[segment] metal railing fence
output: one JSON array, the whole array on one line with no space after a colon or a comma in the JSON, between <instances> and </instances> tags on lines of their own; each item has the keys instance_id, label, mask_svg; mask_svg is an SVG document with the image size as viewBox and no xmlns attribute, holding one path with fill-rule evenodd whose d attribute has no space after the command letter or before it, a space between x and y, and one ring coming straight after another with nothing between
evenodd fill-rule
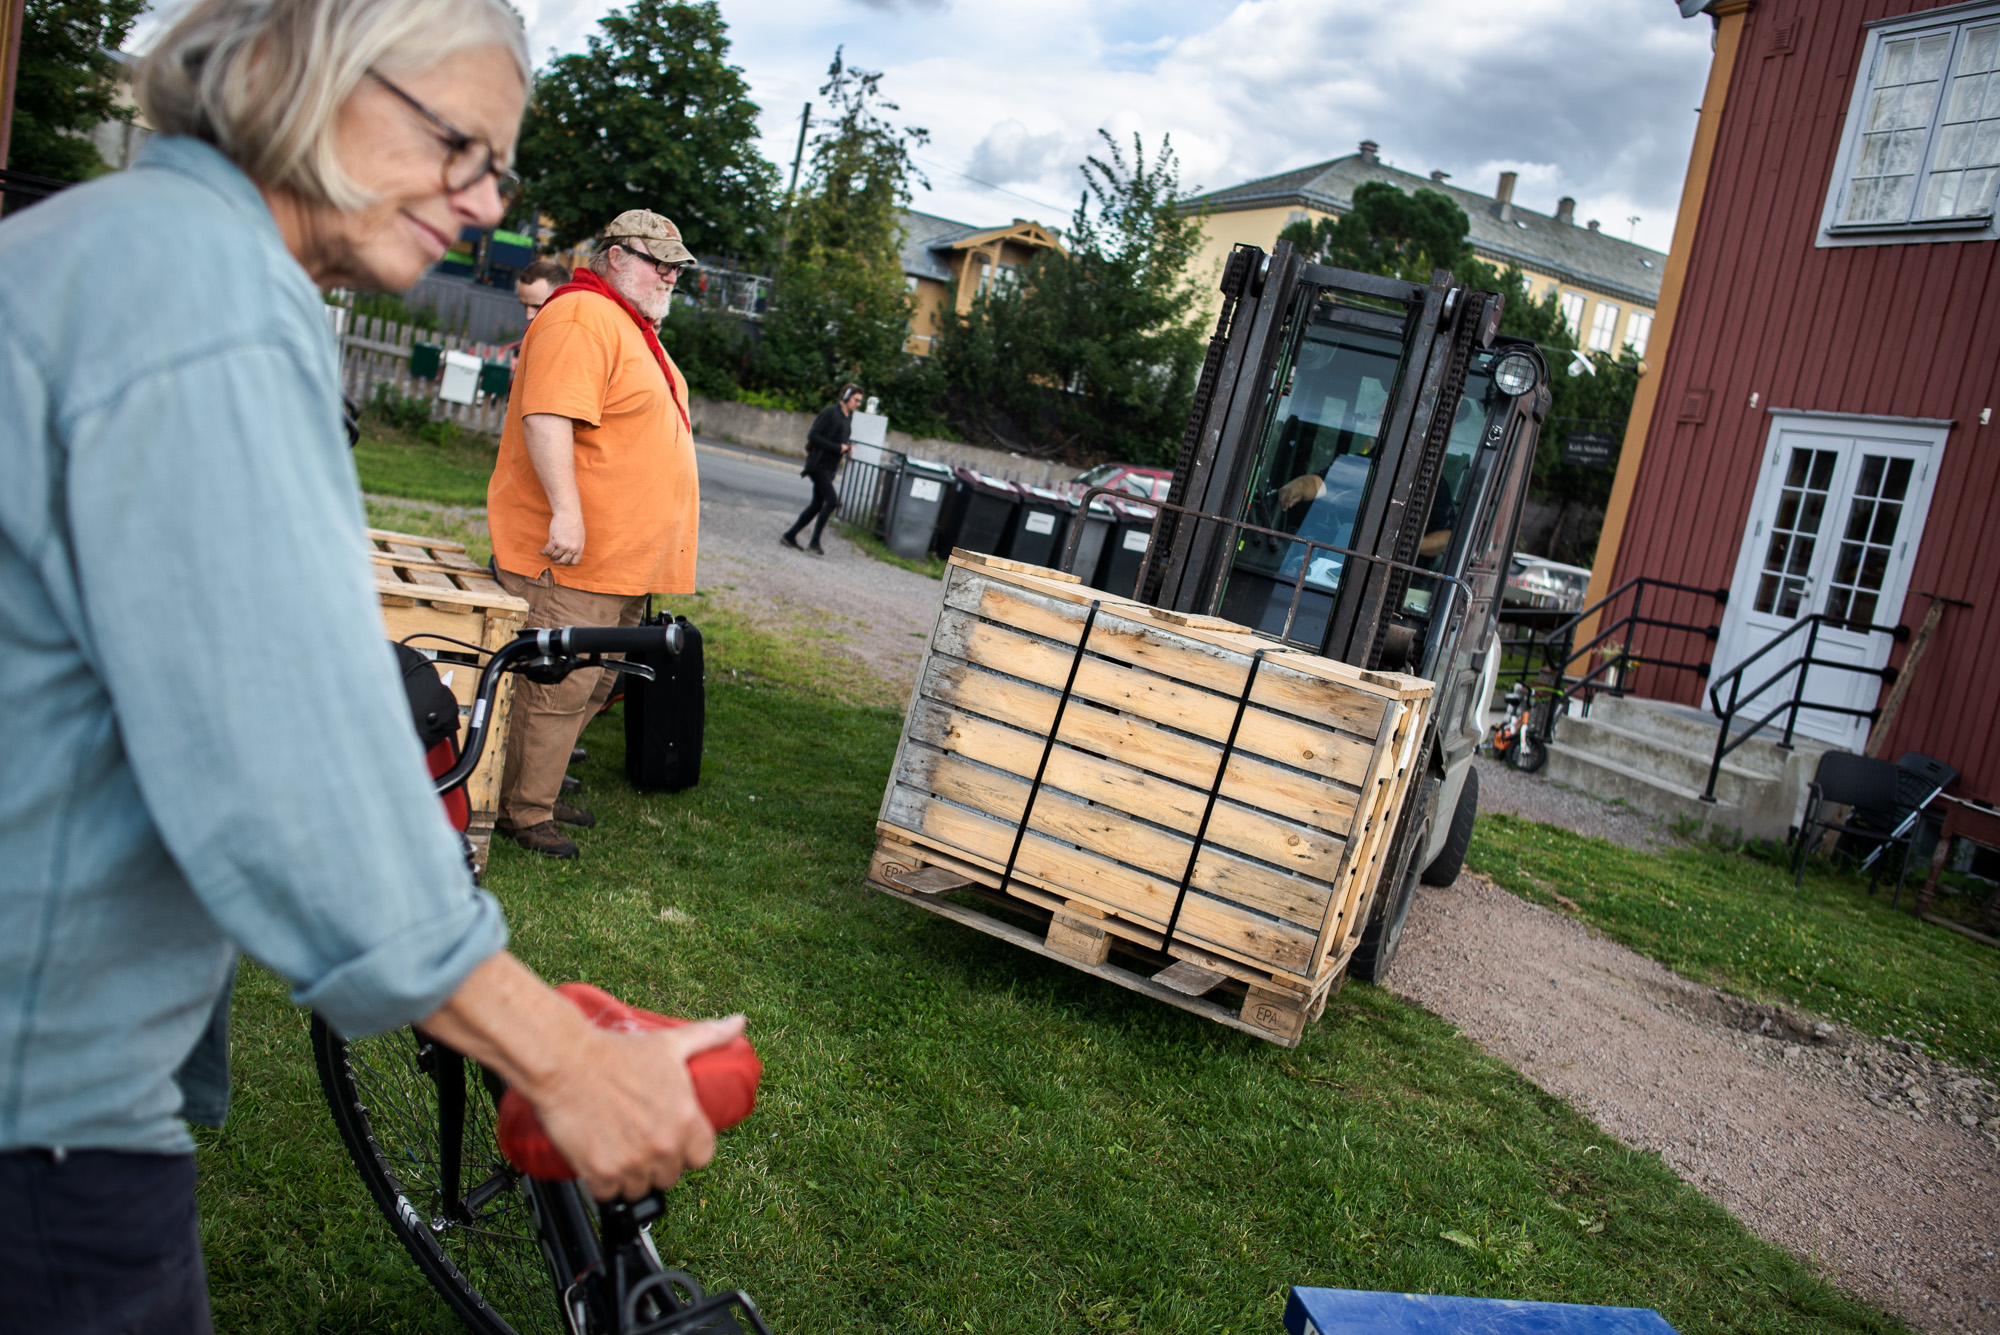
<instances>
[{"instance_id":1,"label":"metal railing fence","mask_svg":"<svg viewBox=\"0 0 2000 1335\"><path fill-rule=\"evenodd\" d=\"M889 512L896 481L900 477L905 456L887 449L880 451L880 463L850 457L842 466L835 482L840 504L836 515L841 521L861 527L881 538L886 538Z\"/></svg>"}]
</instances>

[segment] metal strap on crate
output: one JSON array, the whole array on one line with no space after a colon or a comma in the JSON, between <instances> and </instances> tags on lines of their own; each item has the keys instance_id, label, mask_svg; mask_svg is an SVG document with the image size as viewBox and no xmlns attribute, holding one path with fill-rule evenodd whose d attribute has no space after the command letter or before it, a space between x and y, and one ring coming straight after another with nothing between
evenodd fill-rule
<instances>
[{"instance_id":1,"label":"metal strap on crate","mask_svg":"<svg viewBox=\"0 0 2000 1335\"><path fill-rule=\"evenodd\" d=\"M1102 604L1101 600L1092 600L1056 709L1022 814L1019 820L1009 856L998 889L1005 894L1026 834L1031 813L1043 783L1044 776L1094 623Z\"/></svg>"},{"instance_id":2,"label":"metal strap on crate","mask_svg":"<svg viewBox=\"0 0 2000 1335\"><path fill-rule=\"evenodd\" d=\"M1209 791L1201 820L1194 837L1185 871L1180 883L1171 913L1163 933L1161 948L1166 949L1170 944L1188 893L1209 825L1259 670L1267 652L1259 648L1252 657L1245 684L1239 697L1233 721L1219 760L1214 780Z\"/></svg>"}]
</instances>

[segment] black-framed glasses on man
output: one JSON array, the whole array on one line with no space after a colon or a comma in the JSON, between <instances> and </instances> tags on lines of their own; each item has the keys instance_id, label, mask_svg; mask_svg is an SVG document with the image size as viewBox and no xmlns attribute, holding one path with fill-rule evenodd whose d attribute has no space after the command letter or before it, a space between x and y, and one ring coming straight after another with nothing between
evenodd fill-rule
<instances>
[{"instance_id":1,"label":"black-framed glasses on man","mask_svg":"<svg viewBox=\"0 0 2000 1335\"><path fill-rule=\"evenodd\" d=\"M486 175L493 175L502 200L511 200L520 194L520 178L512 171L499 165L497 152L482 138L462 131L399 86L372 68L366 74L427 120L448 151L442 174L444 187L451 194L474 188Z\"/></svg>"},{"instance_id":2,"label":"black-framed glasses on man","mask_svg":"<svg viewBox=\"0 0 2000 1335\"><path fill-rule=\"evenodd\" d=\"M684 270L694 267L695 261L690 260L680 261L664 260L622 243L614 243L617 248L651 266L662 277L675 277Z\"/></svg>"}]
</instances>

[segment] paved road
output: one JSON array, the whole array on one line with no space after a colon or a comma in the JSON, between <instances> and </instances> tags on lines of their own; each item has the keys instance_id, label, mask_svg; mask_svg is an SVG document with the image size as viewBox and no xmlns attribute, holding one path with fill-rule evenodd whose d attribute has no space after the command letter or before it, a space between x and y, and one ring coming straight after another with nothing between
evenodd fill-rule
<instances>
[{"instance_id":1,"label":"paved road","mask_svg":"<svg viewBox=\"0 0 2000 1335\"><path fill-rule=\"evenodd\" d=\"M800 463L705 442L697 451L703 504L697 586L765 624L779 629L802 625L821 635L838 635L834 647L863 661L888 684L889 698L905 701L937 611L941 586L936 580L876 560L857 550L830 526L823 540L827 556L815 557L786 548L777 540L810 498L811 484L799 475Z\"/></svg>"}]
</instances>

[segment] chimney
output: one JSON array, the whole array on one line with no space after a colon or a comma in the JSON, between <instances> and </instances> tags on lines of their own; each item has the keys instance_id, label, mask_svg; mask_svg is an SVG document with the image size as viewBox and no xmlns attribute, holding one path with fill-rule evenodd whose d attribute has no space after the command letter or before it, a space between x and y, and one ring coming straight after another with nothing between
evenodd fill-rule
<instances>
[{"instance_id":1,"label":"chimney","mask_svg":"<svg viewBox=\"0 0 2000 1335\"><path fill-rule=\"evenodd\" d=\"M1517 173L1510 171L1500 173L1495 195L1496 205L1495 211L1501 222L1512 222L1514 217L1512 198L1517 179Z\"/></svg>"},{"instance_id":2,"label":"chimney","mask_svg":"<svg viewBox=\"0 0 2000 1335\"><path fill-rule=\"evenodd\" d=\"M1573 226L1575 222L1574 214L1576 201L1570 197L1563 197L1558 202L1558 207L1556 215L1557 221L1563 224Z\"/></svg>"},{"instance_id":3,"label":"chimney","mask_svg":"<svg viewBox=\"0 0 2000 1335\"><path fill-rule=\"evenodd\" d=\"M1440 170L1432 170L1429 174L1430 180L1436 184L1444 184L1449 178L1451 174Z\"/></svg>"},{"instance_id":4,"label":"chimney","mask_svg":"<svg viewBox=\"0 0 2000 1335\"><path fill-rule=\"evenodd\" d=\"M1359 146L1359 154L1365 161L1373 163L1378 161L1379 145L1375 140L1362 140Z\"/></svg>"},{"instance_id":5,"label":"chimney","mask_svg":"<svg viewBox=\"0 0 2000 1335\"><path fill-rule=\"evenodd\" d=\"M1599 232L1600 226L1600 220L1590 220L1587 224L1588 230L1593 233Z\"/></svg>"}]
</instances>

